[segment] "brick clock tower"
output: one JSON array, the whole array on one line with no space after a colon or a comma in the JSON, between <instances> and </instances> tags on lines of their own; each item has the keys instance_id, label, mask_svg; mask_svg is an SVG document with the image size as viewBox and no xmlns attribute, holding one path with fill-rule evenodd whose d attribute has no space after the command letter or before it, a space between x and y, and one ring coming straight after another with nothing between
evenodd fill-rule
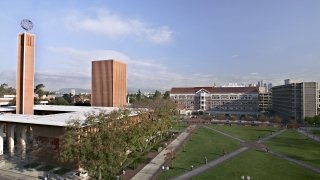
<instances>
[{"instance_id":1,"label":"brick clock tower","mask_svg":"<svg viewBox=\"0 0 320 180\"><path fill-rule=\"evenodd\" d=\"M34 95L34 76L35 54L35 35L27 32L32 29L33 25L30 20L24 19L21 23L21 27L26 31L19 34L18 37L17 67L16 88L16 114L22 114L33 115Z\"/></svg>"}]
</instances>

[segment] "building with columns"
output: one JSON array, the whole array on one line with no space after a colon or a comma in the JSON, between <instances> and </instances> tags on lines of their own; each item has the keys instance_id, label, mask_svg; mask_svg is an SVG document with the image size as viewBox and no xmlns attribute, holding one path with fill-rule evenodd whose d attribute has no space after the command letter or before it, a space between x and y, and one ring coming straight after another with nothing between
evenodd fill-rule
<instances>
[{"instance_id":1,"label":"building with columns","mask_svg":"<svg viewBox=\"0 0 320 180\"><path fill-rule=\"evenodd\" d=\"M69 121L77 119L84 123L86 119L86 114L104 112L109 113L119 108L107 107L96 107L74 106L65 106L43 105L35 105L34 108L35 115L27 115L15 114L15 106L4 107L0 107L0 155L6 154L11 156L13 155L25 158L26 156L30 159L39 159L43 162L50 158L53 162L58 160L58 153L62 138L69 123Z\"/></svg>"}]
</instances>

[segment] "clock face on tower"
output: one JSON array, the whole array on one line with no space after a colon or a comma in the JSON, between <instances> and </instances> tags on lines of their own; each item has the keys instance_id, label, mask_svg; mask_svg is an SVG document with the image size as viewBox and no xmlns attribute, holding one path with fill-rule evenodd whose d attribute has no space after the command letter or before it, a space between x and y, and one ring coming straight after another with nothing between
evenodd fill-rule
<instances>
[{"instance_id":1,"label":"clock face on tower","mask_svg":"<svg viewBox=\"0 0 320 180\"><path fill-rule=\"evenodd\" d=\"M23 19L20 24L22 28L26 31L30 31L33 27L33 24L31 20L27 19Z\"/></svg>"}]
</instances>

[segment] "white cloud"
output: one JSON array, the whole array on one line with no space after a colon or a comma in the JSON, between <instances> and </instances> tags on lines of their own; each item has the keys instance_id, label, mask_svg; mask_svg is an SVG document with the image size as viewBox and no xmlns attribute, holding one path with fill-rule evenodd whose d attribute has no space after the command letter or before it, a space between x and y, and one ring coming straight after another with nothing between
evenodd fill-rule
<instances>
[{"instance_id":1,"label":"white cloud","mask_svg":"<svg viewBox=\"0 0 320 180\"><path fill-rule=\"evenodd\" d=\"M172 87L183 86L209 86L214 84L212 83L217 82L217 78L210 74L185 74L171 71L164 65L154 60L146 59L133 58L121 52L110 50L99 50L85 51L72 48L61 48L51 47L48 52L53 55L47 59L47 64L57 64L57 67L52 67L42 68L36 75L36 81L43 83L50 89L55 89L63 87L74 87L91 88L91 61L99 59L101 60L106 59L117 59L127 63L127 67L128 89L151 89L168 90Z\"/></svg>"},{"instance_id":2,"label":"white cloud","mask_svg":"<svg viewBox=\"0 0 320 180\"><path fill-rule=\"evenodd\" d=\"M65 22L68 28L74 30L81 30L98 34L104 36L108 38L114 38L133 37L137 39L144 39L152 43L157 44L164 44L172 42L172 36L173 32L170 28L166 26L154 27L149 26L148 24L140 20L136 19L131 19L122 17L116 14L112 13L104 9L95 11L95 17L89 17L77 12L70 14L65 18Z\"/></svg>"}]
</instances>

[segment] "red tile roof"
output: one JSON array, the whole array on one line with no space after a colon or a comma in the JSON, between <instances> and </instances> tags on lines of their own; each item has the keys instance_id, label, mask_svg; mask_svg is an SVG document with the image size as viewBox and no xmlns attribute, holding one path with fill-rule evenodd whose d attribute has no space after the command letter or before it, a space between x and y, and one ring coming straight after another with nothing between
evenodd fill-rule
<instances>
[{"instance_id":1,"label":"red tile roof","mask_svg":"<svg viewBox=\"0 0 320 180\"><path fill-rule=\"evenodd\" d=\"M249 92L257 93L259 92L257 87L178 87L176 88L172 88L170 92L172 94L193 94L202 89L207 91L211 93L251 93Z\"/></svg>"}]
</instances>

